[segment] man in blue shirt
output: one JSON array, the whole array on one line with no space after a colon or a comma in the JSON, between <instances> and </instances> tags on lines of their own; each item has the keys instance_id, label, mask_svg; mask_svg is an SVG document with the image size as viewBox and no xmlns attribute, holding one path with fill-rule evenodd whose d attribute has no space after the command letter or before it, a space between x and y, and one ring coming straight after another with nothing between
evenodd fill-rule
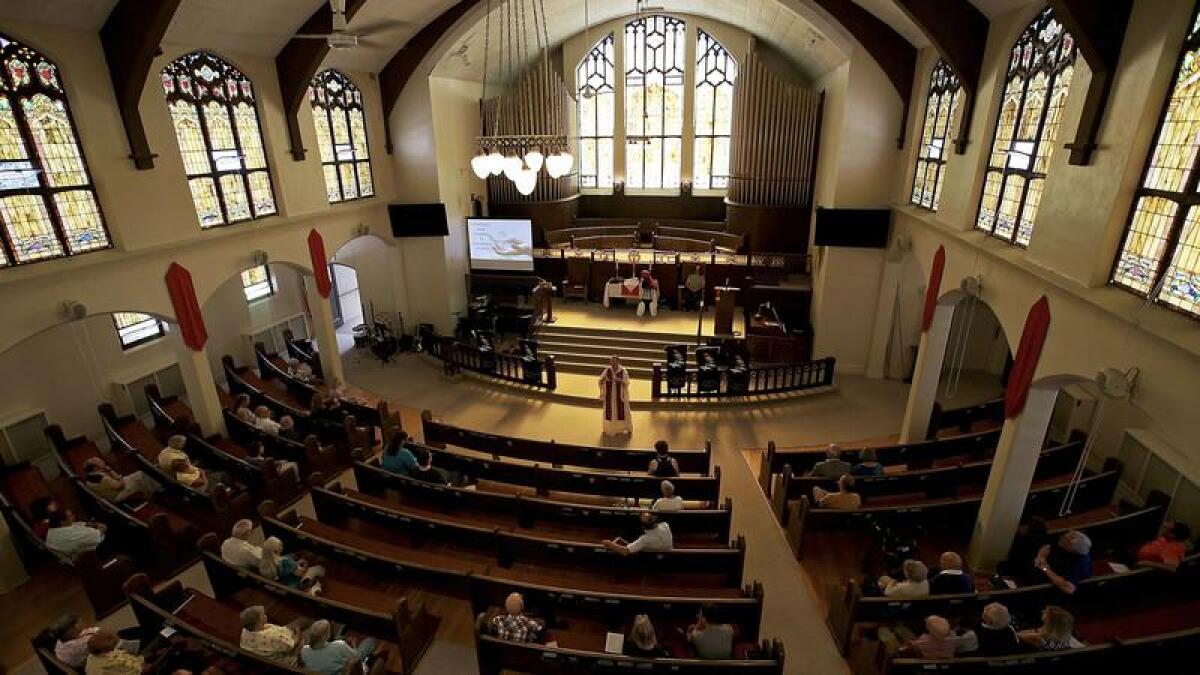
<instances>
[{"instance_id":1,"label":"man in blue shirt","mask_svg":"<svg viewBox=\"0 0 1200 675\"><path fill-rule=\"evenodd\" d=\"M395 433L384 450L380 466L391 473L408 476L417 466L417 461L414 455L405 445L409 438L408 434L402 430Z\"/></svg>"},{"instance_id":2,"label":"man in blue shirt","mask_svg":"<svg viewBox=\"0 0 1200 675\"><path fill-rule=\"evenodd\" d=\"M375 640L371 638L364 639L355 647L344 639L330 640L331 626L327 620L318 620L311 625L308 632L309 643L301 649L301 661L305 670L323 675L336 675L344 672L347 665L365 658L374 652L376 644Z\"/></svg>"}]
</instances>

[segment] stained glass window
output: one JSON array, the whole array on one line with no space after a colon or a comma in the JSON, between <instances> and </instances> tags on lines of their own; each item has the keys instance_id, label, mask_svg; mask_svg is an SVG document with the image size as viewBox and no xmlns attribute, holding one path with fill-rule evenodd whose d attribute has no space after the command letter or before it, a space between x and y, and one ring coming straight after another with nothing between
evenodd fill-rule
<instances>
[{"instance_id":1,"label":"stained glass window","mask_svg":"<svg viewBox=\"0 0 1200 675\"><path fill-rule=\"evenodd\" d=\"M230 64L210 53L197 51L185 55L171 62L162 70L161 81L167 100L197 213L202 229L273 215L277 212L256 106L253 85L247 77Z\"/></svg>"},{"instance_id":2,"label":"stained glass window","mask_svg":"<svg viewBox=\"0 0 1200 675\"><path fill-rule=\"evenodd\" d=\"M1072 76L1076 52L1072 37L1055 18L1051 8L1047 7L1026 28L1011 50L999 117L988 164L976 226L996 237L1026 247L1030 240L1048 166L1054 147L1062 113Z\"/></svg>"},{"instance_id":3,"label":"stained glass window","mask_svg":"<svg viewBox=\"0 0 1200 675\"><path fill-rule=\"evenodd\" d=\"M308 94L311 102L327 190L328 202L333 203L375 195L368 151L362 92L346 75L336 70L327 70L317 74L309 85Z\"/></svg>"},{"instance_id":4,"label":"stained glass window","mask_svg":"<svg viewBox=\"0 0 1200 675\"><path fill-rule=\"evenodd\" d=\"M636 189L679 188L682 168L682 135L684 112L685 23L677 18L657 15L639 18L625 25L625 43L626 186Z\"/></svg>"},{"instance_id":5,"label":"stained glass window","mask_svg":"<svg viewBox=\"0 0 1200 675\"><path fill-rule=\"evenodd\" d=\"M166 323L154 316L138 313L113 313L112 318L122 349L126 350L155 340L165 335L167 331Z\"/></svg>"},{"instance_id":6,"label":"stained glass window","mask_svg":"<svg viewBox=\"0 0 1200 675\"><path fill-rule=\"evenodd\" d=\"M615 108L615 73L614 36L610 34L595 45L584 57L576 69L576 82L578 97L578 133L580 146L579 155L579 179L581 188L609 188L613 183Z\"/></svg>"},{"instance_id":7,"label":"stained glass window","mask_svg":"<svg viewBox=\"0 0 1200 675\"><path fill-rule=\"evenodd\" d=\"M111 247L111 242L81 148L57 67L42 55L22 44L0 34L0 215L0 267L74 255Z\"/></svg>"},{"instance_id":8,"label":"stained glass window","mask_svg":"<svg viewBox=\"0 0 1200 675\"><path fill-rule=\"evenodd\" d=\"M243 271L241 277L244 294L249 303L273 295L275 290L270 272L266 265L260 265Z\"/></svg>"},{"instance_id":9,"label":"stained glass window","mask_svg":"<svg viewBox=\"0 0 1200 675\"><path fill-rule=\"evenodd\" d=\"M1200 318L1200 17L1198 13L1182 48L1173 88L1162 113L1157 138L1147 164L1112 275L1112 283L1144 296L1154 293L1155 301Z\"/></svg>"},{"instance_id":10,"label":"stained glass window","mask_svg":"<svg viewBox=\"0 0 1200 675\"><path fill-rule=\"evenodd\" d=\"M733 107L733 92L738 70L735 59L724 47L705 31L697 30L696 97L694 103L695 131L693 181L695 189L724 189L728 187Z\"/></svg>"},{"instance_id":11,"label":"stained glass window","mask_svg":"<svg viewBox=\"0 0 1200 675\"><path fill-rule=\"evenodd\" d=\"M956 74L944 60L939 59L932 71L927 99L926 108L911 196L912 203L934 211L938 211L949 131L956 117L960 91L960 83Z\"/></svg>"}]
</instances>

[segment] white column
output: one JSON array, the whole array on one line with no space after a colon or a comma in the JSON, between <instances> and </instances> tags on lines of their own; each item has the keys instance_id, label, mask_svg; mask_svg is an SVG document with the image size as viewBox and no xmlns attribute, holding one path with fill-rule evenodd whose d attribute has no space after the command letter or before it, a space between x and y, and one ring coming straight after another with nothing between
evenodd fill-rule
<instances>
[{"instance_id":1,"label":"white column","mask_svg":"<svg viewBox=\"0 0 1200 675\"><path fill-rule=\"evenodd\" d=\"M887 377L888 365L887 361L889 348L892 342L893 329L898 321L902 321L897 312L901 263L888 259L884 265L875 315L875 320L868 353L865 373L868 378L883 379Z\"/></svg>"},{"instance_id":2,"label":"white column","mask_svg":"<svg viewBox=\"0 0 1200 675\"><path fill-rule=\"evenodd\" d=\"M1039 387L1030 388L1024 411L1015 418L1006 420L998 444L968 554L971 569L989 571L994 569L996 563L1006 557L1017 530L1038 461L1058 391L1057 387Z\"/></svg>"},{"instance_id":3,"label":"white column","mask_svg":"<svg viewBox=\"0 0 1200 675\"><path fill-rule=\"evenodd\" d=\"M939 384L954 312L956 306L937 304L930 329L922 333L919 343L913 377L900 436L900 442L909 443L925 439L928 432L929 423Z\"/></svg>"},{"instance_id":4,"label":"white column","mask_svg":"<svg viewBox=\"0 0 1200 675\"><path fill-rule=\"evenodd\" d=\"M337 340L330 300L321 296L316 287L315 277L304 276L304 286L307 302L311 315L311 326L314 339L315 337L325 381L331 384L335 382L345 383L345 376Z\"/></svg>"},{"instance_id":5,"label":"white column","mask_svg":"<svg viewBox=\"0 0 1200 675\"><path fill-rule=\"evenodd\" d=\"M183 341L181 331L176 329L170 332L172 345L175 351L189 406L192 412L194 422L198 424L205 435L224 434L225 430L221 404L212 369L206 348L198 351L190 349Z\"/></svg>"}]
</instances>

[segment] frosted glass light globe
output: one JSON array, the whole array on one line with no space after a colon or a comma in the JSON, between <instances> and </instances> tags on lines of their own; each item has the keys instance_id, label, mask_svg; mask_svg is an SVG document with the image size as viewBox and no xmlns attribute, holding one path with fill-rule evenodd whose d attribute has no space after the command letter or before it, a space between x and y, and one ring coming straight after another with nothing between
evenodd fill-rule
<instances>
[{"instance_id":1,"label":"frosted glass light globe","mask_svg":"<svg viewBox=\"0 0 1200 675\"><path fill-rule=\"evenodd\" d=\"M544 156L539 150L531 150L525 154L524 159L527 166L535 172L539 171L542 168L544 160Z\"/></svg>"}]
</instances>

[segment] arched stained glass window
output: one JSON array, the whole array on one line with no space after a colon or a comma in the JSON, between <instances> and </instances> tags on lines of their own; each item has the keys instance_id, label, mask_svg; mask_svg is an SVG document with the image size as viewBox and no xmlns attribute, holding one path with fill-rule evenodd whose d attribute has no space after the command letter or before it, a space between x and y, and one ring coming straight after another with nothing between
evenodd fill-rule
<instances>
[{"instance_id":1,"label":"arched stained glass window","mask_svg":"<svg viewBox=\"0 0 1200 675\"><path fill-rule=\"evenodd\" d=\"M696 189L724 189L728 187L733 109L733 92L738 70L736 60L724 47L705 31L697 30L696 96L694 104L695 126L693 183Z\"/></svg>"},{"instance_id":2,"label":"arched stained glass window","mask_svg":"<svg viewBox=\"0 0 1200 675\"><path fill-rule=\"evenodd\" d=\"M911 203L935 211L939 208L947 141L951 127L956 117L961 85L952 68L940 58L932 70L921 137L911 197Z\"/></svg>"},{"instance_id":3,"label":"arched stained glass window","mask_svg":"<svg viewBox=\"0 0 1200 675\"><path fill-rule=\"evenodd\" d=\"M607 188L613 185L615 106L615 71L614 36L610 34L595 45L584 57L576 69L576 84L578 97L578 133L580 145L579 158L579 179L581 188Z\"/></svg>"},{"instance_id":4,"label":"arched stained glass window","mask_svg":"<svg viewBox=\"0 0 1200 675\"><path fill-rule=\"evenodd\" d=\"M327 70L315 75L308 91L313 113L329 202L333 203L375 195L368 149L362 92L345 74L335 70Z\"/></svg>"},{"instance_id":5,"label":"arched stained glass window","mask_svg":"<svg viewBox=\"0 0 1200 675\"><path fill-rule=\"evenodd\" d=\"M677 18L657 15L639 18L625 25L625 43L626 185L635 189L679 188L682 168L682 137L684 113L685 22Z\"/></svg>"},{"instance_id":6,"label":"arched stained glass window","mask_svg":"<svg viewBox=\"0 0 1200 675\"><path fill-rule=\"evenodd\" d=\"M1025 247L1029 243L1044 184L1045 175L1053 150L1072 75L1076 51L1072 37L1055 18L1051 8L1047 7L1028 26L1012 48L997 126L988 165L976 226L1002 239Z\"/></svg>"},{"instance_id":7,"label":"arched stained glass window","mask_svg":"<svg viewBox=\"0 0 1200 675\"><path fill-rule=\"evenodd\" d=\"M0 181L0 267L68 256L112 247L82 151L57 67L41 54L0 34Z\"/></svg>"},{"instance_id":8,"label":"arched stained glass window","mask_svg":"<svg viewBox=\"0 0 1200 675\"><path fill-rule=\"evenodd\" d=\"M1200 14L1196 14L1183 47L1172 91L1162 113L1157 138L1147 164L1112 275L1112 283L1144 296L1154 293L1155 301L1200 318Z\"/></svg>"},{"instance_id":9,"label":"arched stained glass window","mask_svg":"<svg viewBox=\"0 0 1200 675\"><path fill-rule=\"evenodd\" d=\"M208 52L196 51L170 62L162 71L161 78L201 228L207 228L273 215L277 210L267 163L252 82L231 64Z\"/></svg>"}]
</instances>

